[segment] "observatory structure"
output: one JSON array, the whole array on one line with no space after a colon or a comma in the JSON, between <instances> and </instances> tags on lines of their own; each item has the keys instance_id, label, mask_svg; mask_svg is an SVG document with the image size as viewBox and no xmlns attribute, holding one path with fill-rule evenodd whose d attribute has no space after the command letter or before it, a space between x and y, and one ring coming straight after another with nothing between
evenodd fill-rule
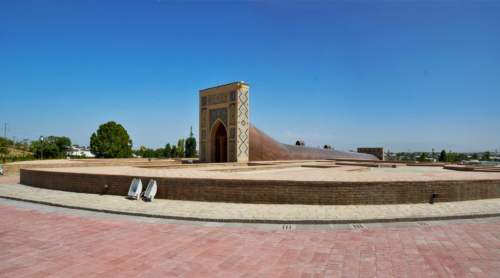
<instances>
[{"instance_id":1,"label":"observatory structure","mask_svg":"<svg viewBox=\"0 0 500 278\"><path fill-rule=\"evenodd\" d=\"M384 159L377 154L383 153L382 148L362 148L369 153L351 152L344 152L331 149L323 149L283 144L278 142L254 126L250 122L249 85L242 81L222 85L200 90L199 95L199 128L200 162L238 162L284 160L334 159L369 160L377 160Z\"/></svg>"}]
</instances>

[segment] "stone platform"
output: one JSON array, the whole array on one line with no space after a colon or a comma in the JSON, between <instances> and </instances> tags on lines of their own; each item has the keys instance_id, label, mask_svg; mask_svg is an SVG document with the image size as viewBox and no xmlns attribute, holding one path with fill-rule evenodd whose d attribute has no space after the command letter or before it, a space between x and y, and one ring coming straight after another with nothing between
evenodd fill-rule
<instances>
[{"instance_id":1,"label":"stone platform","mask_svg":"<svg viewBox=\"0 0 500 278\"><path fill-rule=\"evenodd\" d=\"M240 164L213 164L155 167L134 167L128 166L21 169L21 183L37 187L85 193L120 195L126 195L132 178L137 177L142 179L143 184L147 184L149 179L155 179L158 184L157 198L180 200L243 203L343 205L392 204L427 203L435 193L434 202L446 202L496 198L500 198L500 173L461 172L434 167L408 167L396 164L394 168L380 168L351 165L347 166L338 165L333 161L294 161Z\"/></svg>"}]
</instances>

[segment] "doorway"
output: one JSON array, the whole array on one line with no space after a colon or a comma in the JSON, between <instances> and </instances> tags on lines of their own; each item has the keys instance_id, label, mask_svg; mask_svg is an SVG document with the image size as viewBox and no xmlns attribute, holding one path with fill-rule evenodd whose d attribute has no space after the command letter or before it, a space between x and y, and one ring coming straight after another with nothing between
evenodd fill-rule
<instances>
[{"instance_id":1,"label":"doorway","mask_svg":"<svg viewBox=\"0 0 500 278\"><path fill-rule=\"evenodd\" d=\"M227 133L226 129L222 123L219 123L215 128L213 140L214 154L214 162L227 162L227 141L228 143Z\"/></svg>"}]
</instances>

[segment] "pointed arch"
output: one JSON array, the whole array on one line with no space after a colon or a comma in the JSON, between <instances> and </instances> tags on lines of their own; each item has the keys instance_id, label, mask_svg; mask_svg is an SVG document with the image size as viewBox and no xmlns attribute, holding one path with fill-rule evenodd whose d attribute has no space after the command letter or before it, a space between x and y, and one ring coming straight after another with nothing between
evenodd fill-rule
<instances>
[{"instance_id":1,"label":"pointed arch","mask_svg":"<svg viewBox=\"0 0 500 278\"><path fill-rule=\"evenodd\" d=\"M228 131L226 127L223 122L218 118L213 124L211 128L210 138L211 150L211 162L228 162Z\"/></svg>"}]
</instances>

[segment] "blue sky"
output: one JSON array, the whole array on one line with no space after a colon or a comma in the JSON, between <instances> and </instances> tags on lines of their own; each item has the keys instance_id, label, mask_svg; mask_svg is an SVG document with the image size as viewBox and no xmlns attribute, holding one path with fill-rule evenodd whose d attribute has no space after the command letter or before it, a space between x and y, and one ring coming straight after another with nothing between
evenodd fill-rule
<instances>
[{"instance_id":1,"label":"blue sky","mask_svg":"<svg viewBox=\"0 0 500 278\"><path fill-rule=\"evenodd\" d=\"M90 134L103 122L114 120L124 125L134 141L134 146L158 147L188 135L190 126L198 133L198 89L243 79L251 85L251 122L283 143L292 143L299 137L312 147L330 143L334 148L347 150L362 146L383 146L394 151L444 149L471 151L500 149L500 2L376 2L372 1L332 2L261 2L107 1L25 1L0 1L0 123L8 122L8 137L35 139L42 135L67 135L76 143L88 145Z\"/></svg>"}]
</instances>

